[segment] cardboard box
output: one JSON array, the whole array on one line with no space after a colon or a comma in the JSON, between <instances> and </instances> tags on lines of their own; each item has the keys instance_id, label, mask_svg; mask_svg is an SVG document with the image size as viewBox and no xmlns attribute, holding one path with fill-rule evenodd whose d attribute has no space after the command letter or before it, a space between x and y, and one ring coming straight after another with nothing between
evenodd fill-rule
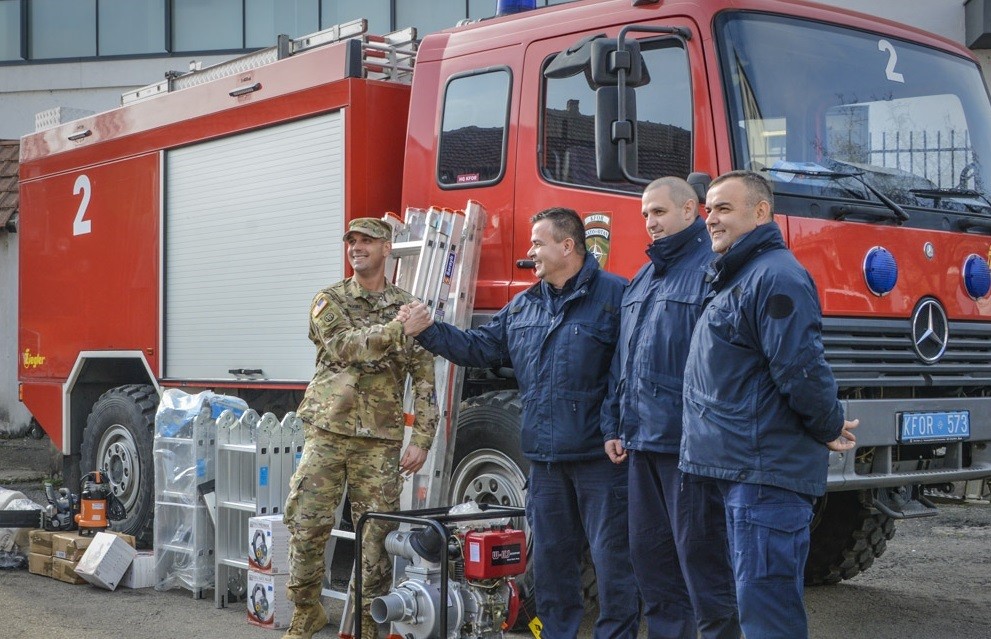
<instances>
[{"instance_id":1,"label":"cardboard box","mask_svg":"<svg viewBox=\"0 0 991 639\"><path fill-rule=\"evenodd\" d=\"M63 559L72 562L78 562L94 539L94 535L83 535L76 531L68 532L54 533L52 537L52 555L56 558ZM105 533L122 538L132 549L135 545L135 538L131 535L107 530Z\"/></svg>"},{"instance_id":2,"label":"cardboard box","mask_svg":"<svg viewBox=\"0 0 991 639\"><path fill-rule=\"evenodd\" d=\"M130 588L135 589L153 587L156 582L154 553L150 551L139 551L122 577L118 585L120 587Z\"/></svg>"},{"instance_id":3,"label":"cardboard box","mask_svg":"<svg viewBox=\"0 0 991 639\"><path fill-rule=\"evenodd\" d=\"M51 557L53 556L53 539L54 532L40 529L34 529L29 532L29 552L33 554L44 555Z\"/></svg>"},{"instance_id":4,"label":"cardboard box","mask_svg":"<svg viewBox=\"0 0 991 639\"><path fill-rule=\"evenodd\" d=\"M94 537L84 536L80 535L77 530L70 532L54 533L52 539L52 553L53 557L74 563L78 562Z\"/></svg>"},{"instance_id":5,"label":"cardboard box","mask_svg":"<svg viewBox=\"0 0 991 639\"><path fill-rule=\"evenodd\" d=\"M287 574L289 570L288 550L290 534L287 527L283 522L283 515L275 515L259 516L248 518L248 559L249 569L268 574Z\"/></svg>"},{"instance_id":6,"label":"cardboard box","mask_svg":"<svg viewBox=\"0 0 991 639\"><path fill-rule=\"evenodd\" d=\"M276 629L288 627L291 622L294 609L293 603L288 600L286 588L289 576L285 574L272 575L249 570L247 578L247 615L249 623L262 627Z\"/></svg>"},{"instance_id":7,"label":"cardboard box","mask_svg":"<svg viewBox=\"0 0 991 639\"><path fill-rule=\"evenodd\" d=\"M28 555L28 568L30 573L49 577L53 577L53 556L31 552Z\"/></svg>"},{"instance_id":8,"label":"cardboard box","mask_svg":"<svg viewBox=\"0 0 991 639\"><path fill-rule=\"evenodd\" d=\"M94 585L110 590L115 590L125 572L137 554L135 549L124 539L116 535L100 532L95 535L75 568L77 575Z\"/></svg>"},{"instance_id":9,"label":"cardboard box","mask_svg":"<svg viewBox=\"0 0 991 639\"><path fill-rule=\"evenodd\" d=\"M52 571L51 576L55 579L71 584L82 584L87 582L75 572L76 563L59 558L53 558Z\"/></svg>"}]
</instances>

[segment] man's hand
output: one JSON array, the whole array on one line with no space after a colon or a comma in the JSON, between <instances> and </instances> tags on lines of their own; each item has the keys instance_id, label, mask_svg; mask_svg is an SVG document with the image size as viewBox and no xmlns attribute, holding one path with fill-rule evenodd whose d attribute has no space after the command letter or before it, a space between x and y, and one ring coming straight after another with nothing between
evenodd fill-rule
<instances>
[{"instance_id":1,"label":"man's hand","mask_svg":"<svg viewBox=\"0 0 991 639\"><path fill-rule=\"evenodd\" d=\"M830 450L840 452L849 450L855 448L856 438L851 431L859 425L859 418L852 421L845 420L840 436L836 439L826 444Z\"/></svg>"},{"instance_id":2,"label":"man's hand","mask_svg":"<svg viewBox=\"0 0 991 639\"><path fill-rule=\"evenodd\" d=\"M628 456L627 452L624 448L620 439L614 439L605 441L605 451L610 460L615 464L619 464L625 461Z\"/></svg>"},{"instance_id":3,"label":"man's hand","mask_svg":"<svg viewBox=\"0 0 991 639\"><path fill-rule=\"evenodd\" d=\"M394 319L400 322L405 324L409 317L409 306L405 304L400 307L395 318Z\"/></svg>"},{"instance_id":4,"label":"man's hand","mask_svg":"<svg viewBox=\"0 0 991 639\"><path fill-rule=\"evenodd\" d=\"M401 475L408 478L421 469L425 462L427 457L427 451L410 443L404 453L400 461L400 467Z\"/></svg>"},{"instance_id":5,"label":"man's hand","mask_svg":"<svg viewBox=\"0 0 991 639\"><path fill-rule=\"evenodd\" d=\"M416 337L424 330L430 327L434 322L432 314L428 308L423 302L415 301L401 307L400 314L404 307L407 311L407 318L403 322L405 334L412 337Z\"/></svg>"}]
</instances>

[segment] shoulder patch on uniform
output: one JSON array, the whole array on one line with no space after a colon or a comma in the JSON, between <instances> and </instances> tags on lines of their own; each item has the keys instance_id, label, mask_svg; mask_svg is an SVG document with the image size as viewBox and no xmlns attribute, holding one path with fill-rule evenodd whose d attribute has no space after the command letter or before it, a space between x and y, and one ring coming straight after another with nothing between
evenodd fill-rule
<instances>
[{"instance_id":1,"label":"shoulder patch on uniform","mask_svg":"<svg viewBox=\"0 0 991 639\"><path fill-rule=\"evenodd\" d=\"M768 299L767 308L770 317L774 319L783 319L791 315L794 310L794 302L790 296L783 294L774 294Z\"/></svg>"},{"instance_id":2,"label":"shoulder patch on uniform","mask_svg":"<svg viewBox=\"0 0 991 639\"><path fill-rule=\"evenodd\" d=\"M321 296L315 303L311 311L311 315L313 319L317 318L327 309L329 305L327 299Z\"/></svg>"}]
</instances>

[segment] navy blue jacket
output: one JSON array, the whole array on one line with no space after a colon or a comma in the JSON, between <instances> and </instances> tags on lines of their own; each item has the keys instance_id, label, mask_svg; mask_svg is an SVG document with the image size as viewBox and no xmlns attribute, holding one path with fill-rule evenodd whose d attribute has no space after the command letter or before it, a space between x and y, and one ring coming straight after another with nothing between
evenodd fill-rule
<instances>
[{"instance_id":1,"label":"navy blue jacket","mask_svg":"<svg viewBox=\"0 0 991 639\"><path fill-rule=\"evenodd\" d=\"M682 436L682 390L684 371L693 328L700 315L708 286L705 280L706 268L715 258L703 219L697 218L689 227L671 236L656 241L646 250L650 261L639 270L623 295L620 338L613 364L610 394L603 406L603 412L615 416L618 409L619 432L603 432L604 439L620 438L627 449L678 455Z\"/></svg>"},{"instance_id":2,"label":"navy blue jacket","mask_svg":"<svg viewBox=\"0 0 991 639\"><path fill-rule=\"evenodd\" d=\"M521 448L524 456L533 461L549 462L605 458L600 428L600 410L608 385L608 373L619 331L619 312L625 280L600 269L594 257L587 253L582 268L575 277L573 289L554 305L549 284L542 281L516 296L485 325L468 331L462 331L448 324L435 323L416 338L423 347L459 365L480 367L495 366L509 360L513 366L519 387L523 412L522 417Z\"/></svg>"},{"instance_id":3,"label":"navy blue jacket","mask_svg":"<svg viewBox=\"0 0 991 639\"><path fill-rule=\"evenodd\" d=\"M821 311L813 279L786 248L779 227L773 222L755 228L715 261L709 275L713 291L693 334L685 375L683 436L680 468L686 472L739 482L772 485L811 496L825 493L828 458L826 443L840 436L845 415L837 394L837 385L826 362L821 335Z\"/></svg>"}]
</instances>

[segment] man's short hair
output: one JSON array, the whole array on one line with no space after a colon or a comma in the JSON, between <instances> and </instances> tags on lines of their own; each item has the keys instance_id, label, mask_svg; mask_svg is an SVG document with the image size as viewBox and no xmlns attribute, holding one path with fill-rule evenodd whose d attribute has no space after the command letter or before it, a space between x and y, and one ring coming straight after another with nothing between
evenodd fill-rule
<instances>
[{"instance_id":1,"label":"man's short hair","mask_svg":"<svg viewBox=\"0 0 991 639\"><path fill-rule=\"evenodd\" d=\"M676 207L680 207L690 200L698 203L698 196L694 188L685 180L679 177L671 176L666 176L654 180L644 189L644 193L649 192L662 187L668 187L670 191L670 197Z\"/></svg>"},{"instance_id":2,"label":"man's short hair","mask_svg":"<svg viewBox=\"0 0 991 639\"><path fill-rule=\"evenodd\" d=\"M767 201L772 215L774 208L774 199L770 184L764 176L757 172L745 170L735 170L723 174L714 179L709 187L710 189L725 181L732 179L738 179L744 182L747 191L749 196L749 205L755 206L762 200Z\"/></svg>"},{"instance_id":3,"label":"man's short hair","mask_svg":"<svg viewBox=\"0 0 991 639\"><path fill-rule=\"evenodd\" d=\"M541 211L534 215L530 220L532 224L545 220L550 220L552 229L552 235L556 242L560 242L569 237L574 240L577 255L584 255L586 251L585 240L585 229L584 224L576 211L572 209L560 207L553 207Z\"/></svg>"}]
</instances>

